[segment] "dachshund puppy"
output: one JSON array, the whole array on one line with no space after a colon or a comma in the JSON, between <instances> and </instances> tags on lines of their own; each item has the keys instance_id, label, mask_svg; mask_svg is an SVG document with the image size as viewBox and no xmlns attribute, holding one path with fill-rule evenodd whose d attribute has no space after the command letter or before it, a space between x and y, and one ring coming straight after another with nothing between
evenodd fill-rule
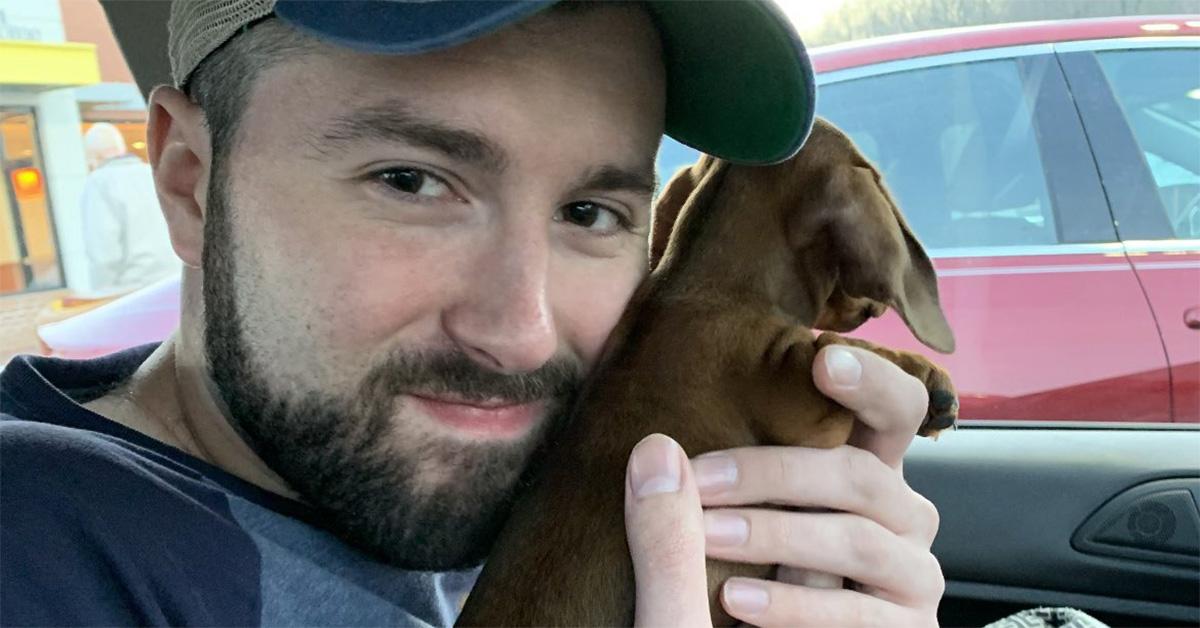
<instances>
[{"instance_id":1,"label":"dachshund puppy","mask_svg":"<svg viewBox=\"0 0 1200 628\"><path fill-rule=\"evenodd\" d=\"M819 119L802 151L792 159L769 167L743 167L706 156L671 180L655 207L651 249L652 271L636 291L576 405L529 484L520 493L457 625L630 625L634 617L634 577L624 528L624 479L630 451L645 436L658 431L674 438L690 456L728 448L763 445L836 447L849 441L854 415L818 392L810 375L815 354L825 344L846 343L876 351L925 383L930 393L930 410L919 432L928 436L955 423L958 402L948 374L919 355L891 350L828 332L816 337L810 328L847 332L893 307L920 341L942 352L953 351L954 337L940 308L934 269L875 170L842 132ZM776 567L707 560L713 622L731 624L718 599L721 584L731 576L770 578Z\"/></svg>"}]
</instances>

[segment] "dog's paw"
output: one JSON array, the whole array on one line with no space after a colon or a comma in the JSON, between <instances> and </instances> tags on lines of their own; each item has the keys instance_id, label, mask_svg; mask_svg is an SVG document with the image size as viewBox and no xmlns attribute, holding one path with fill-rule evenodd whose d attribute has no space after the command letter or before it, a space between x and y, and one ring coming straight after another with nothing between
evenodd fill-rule
<instances>
[{"instance_id":1,"label":"dog's paw","mask_svg":"<svg viewBox=\"0 0 1200 628\"><path fill-rule=\"evenodd\" d=\"M935 437L940 432L954 426L958 418L959 404L955 388L947 372L921 354L886 348L864 340L846 337L830 332L824 332L818 338L815 346L819 349L828 344L845 344L866 349L884 357L924 383L928 392L929 406L926 417L918 430L918 435Z\"/></svg>"},{"instance_id":2,"label":"dog's paw","mask_svg":"<svg viewBox=\"0 0 1200 628\"><path fill-rule=\"evenodd\" d=\"M935 436L940 432L954 426L958 418L959 404L957 395L947 373L939 367L931 365L925 380L929 395L929 408L925 419L917 433L922 436Z\"/></svg>"},{"instance_id":3,"label":"dog's paw","mask_svg":"<svg viewBox=\"0 0 1200 628\"><path fill-rule=\"evenodd\" d=\"M917 433L922 436L934 436L941 431L953 427L957 421L959 405L957 397L952 391L941 389L930 391L930 399L929 410L925 420Z\"/></svg>"}]
</instances>

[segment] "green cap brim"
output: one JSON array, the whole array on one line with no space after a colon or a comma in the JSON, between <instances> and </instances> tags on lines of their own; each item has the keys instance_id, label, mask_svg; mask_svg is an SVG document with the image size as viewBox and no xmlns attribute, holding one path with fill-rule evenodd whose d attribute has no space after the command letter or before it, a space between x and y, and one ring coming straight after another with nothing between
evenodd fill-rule
<instances>
[{"instance_id":1,"label":"green cap brim","mask_svg":"<svg viewBox=\"0 0 1200 628\"><path fill-rule=\"evenodd\" d=\"M812 67L805 49L789 21L770 2L739 0L695 2L665 0L647 2L656 17L663 41L668 73L666 133L679 142L734 163L755 164L776 163L795 156L810 132L815 114L816 94Z\"/></svg>"},{"instance_id":2,"label":"green cap brim","mask_svg":"<svg viewBox=\"0 0 1200 628\"><path fill-rule=\"evenodd\" d=\"M647 1L661 33L668 71L666 133L681 143L735 163L768 164L790 159L800 148L811 130L815 109L815 87L812 68L804 47L787 18L771 3L761 0L718 0L701 2L682 0ZM154 85L172 83L167 53L167 16L171 3L101 0L142 93L147 96Z\"/></svg>"}]
</instances>

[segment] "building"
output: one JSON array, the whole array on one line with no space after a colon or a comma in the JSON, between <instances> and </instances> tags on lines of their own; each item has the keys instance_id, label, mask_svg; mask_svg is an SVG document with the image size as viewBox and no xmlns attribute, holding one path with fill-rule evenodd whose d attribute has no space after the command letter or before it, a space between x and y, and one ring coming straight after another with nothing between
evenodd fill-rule
<instances>
[{"instance_id":1,"label":"building","mask_svg":"<svg viewBox=\"0 0 1200 628\"><path fill-rule=\"evenodd\" d=\"M83 245L79 202L87 172L81 136L92 122L107 121L119 126L131 150L145 159L145 105L113 37L97 0L0 0L0 167L4 179L0 187L0 296L67 288L73 295L89 294L87 258Z\"/></svg>"},{"instance_id":2,"label":"building","mask_svg":"<svg viewBox=\"0 0 1200 628\"><path fill-rule=\"evenodd\" d=\"M92 295L87 255L84 248L80 200L88 171L81 137L91 123L105 120L119 126L130 150L145 159L145 106L97 0L0 0L0 368L15 353L36 352L41 348L35 329L39 323L57 319L99 304L87 298Z\"/></svg>"}]
</instances>

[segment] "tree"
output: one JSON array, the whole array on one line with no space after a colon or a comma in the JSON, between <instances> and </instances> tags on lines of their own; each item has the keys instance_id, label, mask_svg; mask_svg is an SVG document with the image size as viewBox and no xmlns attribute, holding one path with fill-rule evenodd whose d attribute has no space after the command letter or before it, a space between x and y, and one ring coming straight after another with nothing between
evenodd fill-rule
<instances>
[{"instance_id":1,"label":"tree","mask_svg":"<svg viewBox=\"0 0 1200 628\"><path fill-rule=\"evenodd\" d=\"M1197 11L1197 0L846 0L839 8L830 14L817 26L800 33L807 45L816 46L886 35L942 28L1040 20L1129 15L1191 14Z\"/></svg>"}]
</instances>

